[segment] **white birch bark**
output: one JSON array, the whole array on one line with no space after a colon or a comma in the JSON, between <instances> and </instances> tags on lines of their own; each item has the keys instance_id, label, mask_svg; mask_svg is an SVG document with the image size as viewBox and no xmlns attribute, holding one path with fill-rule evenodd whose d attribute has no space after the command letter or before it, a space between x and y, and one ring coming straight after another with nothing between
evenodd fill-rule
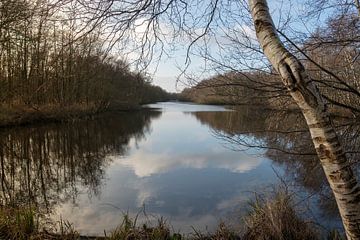
<instances>
[{"instance_id":1,"label":"white birch bark","mask_svg":"<svg viewBox=\"0 0 360 240\"><path fill-rule=\"evenodd\" d=\"M335 197L348 240L360 239L360 188L349 162L344 153L335 131L332 125L323 101L317 88L308 75L300 61L285 48L278 36L269 11L266 0L249 0L250 9L255 26L256 34L266 56L274 67L280 74L283 82L291 95L301 110L304 116L310 131L313 142L324 171Z\"/></svg>"},{"instance_id":2,"label":"white birch bark","mask_svg":"<svg viewBox=\"0 0 360 240\"><path fill-rule=\"evenodd\" d=\"M358 14L360 18L360 1L359 0L355 0L355 5L358 11Z\"/></svg>"}]
</instances>

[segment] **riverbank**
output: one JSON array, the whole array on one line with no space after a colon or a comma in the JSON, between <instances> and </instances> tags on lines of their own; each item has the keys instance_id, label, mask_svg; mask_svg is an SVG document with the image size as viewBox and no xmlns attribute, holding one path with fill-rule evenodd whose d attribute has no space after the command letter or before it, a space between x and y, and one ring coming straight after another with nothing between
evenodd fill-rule
<instances>
[{"instance_id":1,"label":"riverbank","mask_svg":"<svg viewBox=\"0 0 360 240\"><path fill-rule=\"evenodd\" d=\"M104 231L105 236L99 237L81 236L71 223L62 220L56 223L43 223L34 208L25 207L21 208L11 208L0 207L0 239L18 239L22 240L29 239L56 239L79 240L87 239L110 240L123 240L127 239L140 240L144 239L153 240L179 240L183 239L196 240L254 240L281 239L304 240L309 239L316 240L320 239L337 240L346 239L336 231L325 232L319 228L317 224L302 218L299 213L294 204L293 195L283 190L275 191L274 196L266 197L257 196L255 201L249 203L249 211L242 221L243 229L233 229L223 223L219 223L218 228L212 233L204 233L193 229L193 232L185 235L180 233L173 232L170 224L162 217L143 223L138 222L139 214L146 214L142 212L135 216L131 217L127 214L123 215L119 225L115 229L108 233Z\"/></svg>"},{"instance_id":2,"label":"riverbank","mask_svg":"<svg viewBox=\"0 0 360 240\"><path fill-rule=\"evenodd\" d=\"M111 106L101 107L93 105L75 105L67 106L47 105L39 107L17 106L0 106L0 128L26 125L53 122L62 122L71 121L79 119L89 118L101 113L115 111L125 112L126 111L137 111L141 109L141 105L133 104L134 105L124 104L119 104Z\"/></svg>"},{"instance_id":3,"label":"riverbank","mask_svg":"<svg viewBox=\"0 0 360 240\"><path fill-rule=\"evenodd\" d=\"M62 122L73 121L79 119L90 118L101 113L110 112L122 112L137 111L144 108L138 104L126 104L122 104L110 105L102 107L99 107L95 105L86 105L76 104L69 106L47 105L38 107L32 106L11 106L0 105L0 128L29 125L34 124L40 124L52 122ZM258 106L248 105L240 105L218 104L202 103L206 105L221 105L234 110L238 110L245 106L254 107L265 110L280 110L278 109L263 105ZM355 118L350 112L330 111L330 113L333 117L342 118ZM297 108L287 108L281 110L284 111L294 112L299 111ZM195 104L199 104L194 102L184 101L184 103Z\"/></svg>"}]
</instances>

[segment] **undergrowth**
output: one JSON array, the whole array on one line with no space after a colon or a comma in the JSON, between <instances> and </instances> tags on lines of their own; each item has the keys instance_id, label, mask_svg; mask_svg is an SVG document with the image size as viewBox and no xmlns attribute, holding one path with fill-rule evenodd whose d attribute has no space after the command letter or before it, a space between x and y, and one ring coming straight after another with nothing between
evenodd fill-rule
<instances>
[{"instance_id":1,"label":"undergrowth","mask_svg":"<svg viewBox=\"0 0 360 240\"><path fill-rule=\"evenodd\" d=\"M155 224L138 222L139 214L133 217L127 213L123 214L119 225L112 231L108 235L105 231L105 237L92 237L80 236L71 224L61 220L56 223L49 223L44 227L40 222L39 217L36 213L35 208L27 207L11 208L0 207L0 239L18 240L41 240L45 239L54 240L58 239L71 240L93 239L106 240L180 240L184 239L195 240L309 240L319 240L323 239L332 240L345 240L345 237L341 235L338 231L330 231L327 236L321 236L320 232L316 225L300 217L294 206L292 196L284 191L278 191L271 197L263 197L257 196L255 200L250 203L250 208L248 213L244 218L242 229L236 231L230 228L223 223L220 223L216 231L209 233L203 233L193 228L193 233L185 235L171 231L171 225L162 217L157 220Z\"/></svg>"}]
</instances>

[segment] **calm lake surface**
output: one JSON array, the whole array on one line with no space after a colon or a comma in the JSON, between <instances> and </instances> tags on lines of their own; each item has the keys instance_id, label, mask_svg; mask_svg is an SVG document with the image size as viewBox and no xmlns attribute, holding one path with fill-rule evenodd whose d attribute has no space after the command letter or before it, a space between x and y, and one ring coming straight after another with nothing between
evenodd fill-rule
<instances>
[{"instance_id":1,"label":"calm lake surface","mask_svg":"<svg viewBox=\"0 0 360 240\"><path fill-rule=\"evenodd\" d=\"M65 219L72 223L81 234L103 235L105 229L108 232L121 222L121 215L128 212L132 217L144 209L148 216L163 216L173 227L175 232L190 233L192 227L204 231L212 231L222 219L233 226L241 225L241 220L248 208L248 201L254 198L254 193L266 193L285 180L289 188L297 190L296 197L301 214L328 228L341 226L336 209L309 141L307 132L297 112L291 115L246 108L235 111L219 106L200 105L183 103L168 102L147 105L154 110L146 110L133 113L115 113L101 115L92 120L77 121L73 123L53 124L17 128L1 131L0 139L2 145L1 160L1 201L4 206L14 201L35 204L54 220ZM139 214L139 222L147 219L143 214Z\"/></svg>"}]
</instances>

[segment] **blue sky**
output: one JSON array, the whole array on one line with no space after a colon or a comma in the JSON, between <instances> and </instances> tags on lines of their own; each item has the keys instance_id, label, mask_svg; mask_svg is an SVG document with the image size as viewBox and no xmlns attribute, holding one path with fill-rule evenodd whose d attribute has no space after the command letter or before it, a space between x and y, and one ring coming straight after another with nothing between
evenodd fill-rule
<instances>
[{"instance_id":1,"label":"blue sky","mask_svg":"<svg viewBox=\"0 0 360 240\"><path fill-rule=\"evenodd\" d=\"M186 65L186 52L189 42L184 41L176 47L176 51L168 51L170 56L163 57L159 62L154 62L150 65L149 72L152 73L153 84L160 86L170 92L179 92L185 87L191 85L183 76L180 81L176 85L176 80ZM285 22L287 17L292 18L288 26L285 30L290 37L295 31L307 33L308 34L323 22L327 17L326 15L322 15L320 19L305 19L303 16L309 8L304 2L306 1L294 0L286 0L282 1L278 0L269 0L269 7L273 17L275 25L280 26ZM186 72L194 75L196 80L201 80L215 74L211 67L204 61L204 59L196 55L197 53L196 46L193 50L194 55L191 56L191 63ZM218 45L209 43L208 47L209 51L213 51L213 55L220 59L218 52L220 52ZM250 36L255 34L251 32L252 25L245 26L245 20L242 24L240 19L239 24L240 22ZM215 34L221 41L226 41L228 40L221 40L224 34L222 31ZM232 51L230 47L228 49L222 50L222 54L226 56L226 51ZM232 66L237 67L235 61ZM200 40L198 46L202 44ZM243 69L240 67L236 69ZM226 61L231 61L231 59Z\"/></svg>"}]
</instances>

